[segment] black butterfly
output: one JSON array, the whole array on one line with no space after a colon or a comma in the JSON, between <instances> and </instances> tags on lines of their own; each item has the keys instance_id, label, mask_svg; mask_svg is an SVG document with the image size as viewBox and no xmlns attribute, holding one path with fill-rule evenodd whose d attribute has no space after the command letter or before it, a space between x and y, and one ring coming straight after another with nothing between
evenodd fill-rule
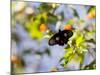
<instances>
[{"instance_id":1,"label":"black butterfly","mask_svg":"<svg viewBox=\"0 0 100 75\"><path fill-rule=\"evenodd\" d=\"M66 45L69 39L73 34L74 33L70 30L62 30L64 31L59 30L59 32L55 34L50 38L49 42L48 42L50 46L56 45L57 44L61 46L63 46L65 43Z\"/></svg>"}]
</instances>

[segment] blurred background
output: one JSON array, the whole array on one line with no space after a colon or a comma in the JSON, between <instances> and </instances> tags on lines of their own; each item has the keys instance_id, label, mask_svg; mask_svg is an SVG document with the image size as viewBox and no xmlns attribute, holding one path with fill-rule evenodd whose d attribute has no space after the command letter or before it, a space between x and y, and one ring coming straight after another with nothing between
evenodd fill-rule
<instances>
[{"instance_id":1,"label":"blurred background","mask_svg":"<svg viewBox=\"0 0 100 75\"><path fill-rule=\"evenodd\" d=\"M96 7L94 6L80 5L66 4L48 3L36 2L12 1L11 4L11 65L12 75L20 75L17 73L30 73L49 72L64 71L83 70L88 70L95 69L96 67ZM71 37L66 45L62 46L57 45L51 46L48 44L48 40L56 33L60 30L72 30L73 32L73 36Z\"/></svg>"}]
</instances>

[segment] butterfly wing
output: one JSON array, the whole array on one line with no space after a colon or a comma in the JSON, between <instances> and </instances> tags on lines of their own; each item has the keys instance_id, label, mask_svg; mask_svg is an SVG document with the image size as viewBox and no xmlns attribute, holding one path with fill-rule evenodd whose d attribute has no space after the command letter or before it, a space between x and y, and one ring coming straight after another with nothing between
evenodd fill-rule
<instances>
[{"instance_id":1,"label":"butterfly wing","mask_svg":"<svg viewBox=\"0 0 100 75\"><path fill-rule=\"evenodd\" d=\"M67 44L68 40L73 34L74 33L70 30L63 30L62 33L62 39L63 39L65 44Z\"/></svg>"},{"instance_id":2,"label":"butterfly wing","mask_svg":"<svg viewBox=\"0 0 100 75\"><path fill-rule=\"evenodd\" d=\"M49 41L49 45L52 45L50 46L57 44L59 40L59 38L57 42L56 38L59 37L59 33L57 33L55 34L51 37Z\"/></svg>"},{"instance_id":3,"label":"butterfly wing","mask_svg":"<svg viewBox=\"0 0 100 75\"><path fill-rule=\"evenodd\" d=\"M54 39L50 39L49 41L49 45L52 46L56 44L57 44L55 40Z\"/></svg>"},{"instance_id":4,"label":"butterfly wing","mask_svg":"<svg viewBox=\"0 0 100 75\"><path fill-rule=\"evenodd\" d=\"M74 33L70 30L64 30L59 32L55 34L54 33L54 37L53 35L49 41L49 45L52 46L57 44L61 46L64 46L62 45L67 44L68 40L73 34Z\"/></svg>"},{"instance_id":5,"label":"butterfly wing","mask_svg":"<svg viewBox=\"0 0 100 75\"><path fill-rule=\"evenodd\" d=\"M65 37L69 39L71 36L72 38L73 32L70 30L63 30L62 33L63 37Z\"/></svg>"}]
</instances>

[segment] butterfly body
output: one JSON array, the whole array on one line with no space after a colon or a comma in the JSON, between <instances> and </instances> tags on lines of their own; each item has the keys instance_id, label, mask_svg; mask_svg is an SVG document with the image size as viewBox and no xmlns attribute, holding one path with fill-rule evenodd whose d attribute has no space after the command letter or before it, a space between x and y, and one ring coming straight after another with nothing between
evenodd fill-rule
<instances>
[{"instance_id":1,"label":"butterfly body","mask_svg":"<svg viewBox=\"0 0 100 75\"><path fill-rule=\"evenodd\" d=\"M59 30L59 32L55 34L51 37L49 41L49 45L52 46L57 44L61 46L63 46L65 43L66 45L69 39L73 34L74 33L70 30L62 30L64 31Z\"/></svg>"}]
</instances>

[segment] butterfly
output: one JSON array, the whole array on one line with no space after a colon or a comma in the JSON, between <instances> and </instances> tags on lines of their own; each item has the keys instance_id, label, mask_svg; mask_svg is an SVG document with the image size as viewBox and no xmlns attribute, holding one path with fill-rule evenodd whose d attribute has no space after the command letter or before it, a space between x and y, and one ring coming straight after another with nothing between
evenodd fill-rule
<instances>
[{"instance_id":1,"label":"butterfly","mask_svg":"<svg viewBox=\"0 0 100 75\"><path fill-rule=\"evenodd\" d=\"M57 45L57 44L61 46L63 46L65 43L66 45L70 37L72 37L73 33L71 30L61 30L63 31L59 30L59 32L53 35L50 39L48 43L50 46Z\"/></svg>"}]
</instances>

